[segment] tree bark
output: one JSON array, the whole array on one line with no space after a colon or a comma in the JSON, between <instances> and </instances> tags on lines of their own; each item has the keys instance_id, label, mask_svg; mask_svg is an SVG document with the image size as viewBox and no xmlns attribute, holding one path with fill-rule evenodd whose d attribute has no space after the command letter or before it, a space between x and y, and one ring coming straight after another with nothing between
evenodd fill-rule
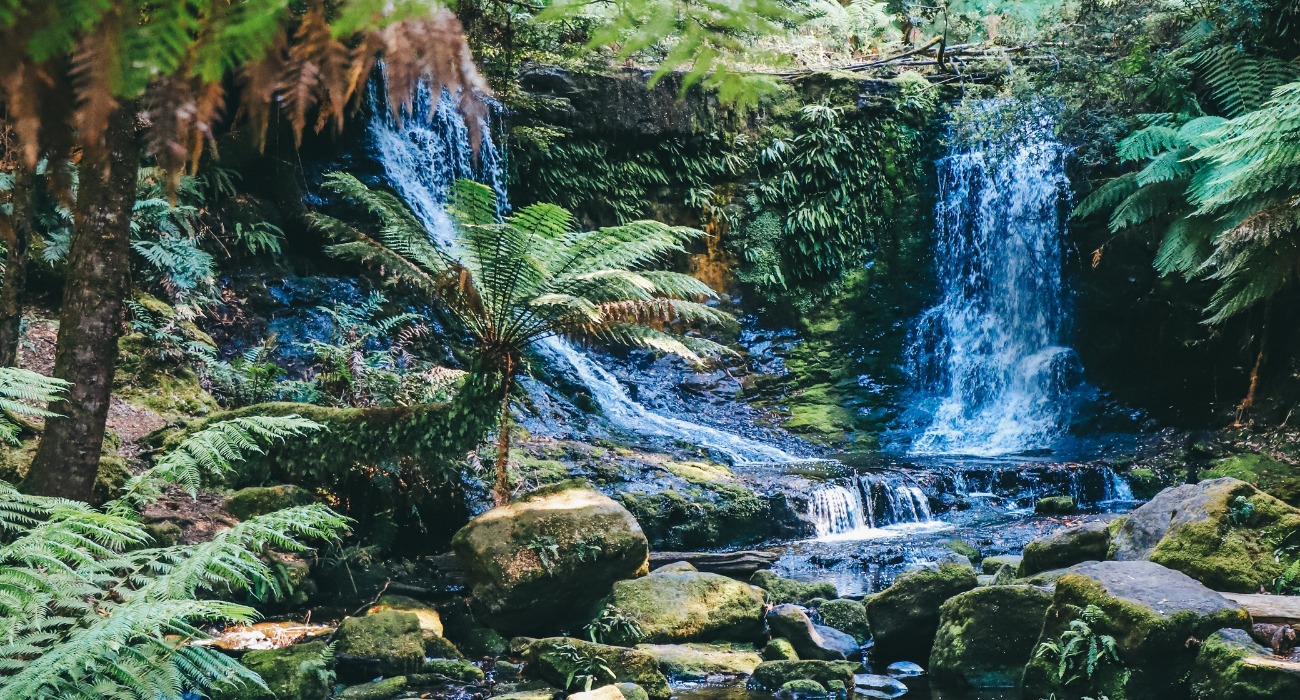
<instances>
[{"instance_id":1,"label":"tree bark","mask_svg":"<svg viewBox=\"0 0 1300 700\"><path fill-rule=\"evenodd\" d=\"M130 223L141 152L134 104L126 101L111 115L101 154L85 154L79 168L79 184L56 349L54 375L73 384L65 398L48 407L61 417L47 419L42 439L22 488L29 493L90 501L98 469L120 337L124 320L124 302L129 290Z\"/></svg>"},{"instance_id":2,"label":"tree bark","mask_svg":"<svg viewBox=\"0 0 1300 700\"><path fill-rule=\"evenodd\" d=\"M11 225L2 231L6 248L5 269L3 285L0 289L0 367L13 367L17 365L17 354L20 340L24 290L26 285L27 261L32 234L32 176L21 166L16 168L12 196L12 208Z\"/></svg>"},{"instance_id":3,"label":"tree bark","mask_svg":"<svg viewBox=\"0 0 1300 700\"><path fill-rule=\"evenodd\" d=\"M495 500L497 506L509 504L511 500L511 492L509 484L508 467L510 436L510 393L512 386L513 373L506 373L503 382L504 386L498 432L498 454L496 467Z\"/></svg>"}]
</instances>

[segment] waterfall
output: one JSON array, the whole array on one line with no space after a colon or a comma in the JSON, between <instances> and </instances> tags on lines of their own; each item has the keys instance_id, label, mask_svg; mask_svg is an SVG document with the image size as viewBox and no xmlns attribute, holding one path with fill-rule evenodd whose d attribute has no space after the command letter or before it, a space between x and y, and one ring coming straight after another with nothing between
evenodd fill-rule
<instances>
[{"instance_id":1,"label":"waterfall","mask_svg":"<svg viewBox=\"0 0 1300 700\"><path fill-rule=\"evenodd\" d=\"M1135 500L1131 487L1127 480L1116 473L1112 468L1106 467L1103 474L1105 481L1105 493L1104 500L1108 502L1122 502Z\"/></svg>"},{"instance_id":2,"label":"waterfall","mask_svg":"<svg viewBox=\"0 0 1300 700\"><path fill-rule=\"evenodd\" d=\"M818 537L840 536L869 529L869 521L865 514L861 493L855 488L851 490L835 483L819 487L810 494L808 515Z\"/></svg>"},{"instance_id":3,"label":"waterfall","mask_svg":"<svg viewBox=\"0 0 1300 700\"><path fill-rule=\"evenodd\" d=\"M909 380L920 398L916 406L924 417L909 449L916 454L1002 455L1049 447L1065 433L1069 417L1069 393L1079 382L1080 369L1076 353L1064 345L1068 319L1062 273L1063 260L1061 203L1068 195L1068 181L1064 173L1064 148L1053 134L1054 120L1043 110L1008 110L1005 103L989 102L980 107L981 116L995 125L998 135L976 142L957 143L938 164L940 197L936 209L936 262L941 295L937 304L923 313L910 335L906 355ZM1014 114L1019 123L999 123Z\"/></svg>"},{"instance_id":4,"label":"waterfall","mask_svg":"<svg viewBox=\"0 0 1300 700\"><path fill-rule=\"evenodd\" d=\"M845 483L832 482L819 485L809 493L806 518L813 526L818 540L844 540L867 539L897 535L902 530L919 526L925 528L944 525L934 520L929 507L929 500L921 488L896 475L868 477L854 476Z\"/></svg>"},{"instance_id":5,"label":"waterfall","mask_svg":"<svg viewBox=\"0 0 1300 700\"><path fill-rule=\"evenodd\" d=\"M448 247L453 239L452 224L446 210L449 194L456 179L470 178L491 186L497 194L500 213L506 213L509 206L500 153L491 138L490 124L482 124L483 140L476 158L471 148L468 127L445 91L434 110L428 108L430 89L422 83L411 110L400 122L391 117L378 86L373 81L370 94L372 117L369 127L375 156L384 169L386 180L409 206L428 230L431 240ZM679 419L660 416L631 399L618 381L595 361L560 338L547 338L536 345L540 353L569 363L596 400L605 416L618 427L640 434L677 438L720 452L738 463L803 461L782 450L720 430Z\"/></svg>"}]
</instances>

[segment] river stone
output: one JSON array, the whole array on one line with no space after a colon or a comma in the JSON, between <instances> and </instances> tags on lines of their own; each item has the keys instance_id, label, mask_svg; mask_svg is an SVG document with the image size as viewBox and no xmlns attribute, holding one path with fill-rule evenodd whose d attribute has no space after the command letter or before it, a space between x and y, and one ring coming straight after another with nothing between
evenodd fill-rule
<instances>
[{"instance_id":1,"label":"river stone","mask_svg":"<svg viewBox=\"0 0 1300 700\"><path fill-rule=\"evenodd\" d=\"M1257 592L1283 573L1284 567L1273 557L1274 543L1292 536L1300 529L1300 511L1242 481L1230 477L1167 489L1129 516L1116 539L1115 558L1122 561L1149 560L1183 572L1216 590L1244 593Z\"/></svg>"},{"instance_id":2,"label":"river stone","mask_svg":"<svg viewBox=\"0 0 1300 700\"><path fill-rule=\"evenodd\" d=\"M616 685L626 700L649 700L649 696L644 689L634 683L619 683L614 685Z\"/></svg>"},{"instance_id":3,"label":"river stone","mask_svg":"<svg viewBox=\"0 0 1300 700\"><path fill-rule=\"evenodd\" d=\"M904 683L889 675L867 674L859 674L854 676L855 687L858 692L869 697L878 697L891 698L900 696L908 692L908 688Z\"/></svg>"},{"instance_id":4,"label":"river stone","mask_svg":"<svg viewBox=\"0 0 1300 700\"><path fill-rule=\"evenodd\" d=\"M865 605L859 601L847 599L838 599L823 603L817 607L817 611L825 625L845 633L853 637L856 642L860 644L870 637L870 628L867 619Z\"/></svg>"},{"instance_id":5,"label":"river stone","mask_svg":"<svg viewBox=\"0 0 1300 700\"><path fill-rule=\"evenodd\" d=\"M563 695L563 691L553 688L547 687L529 690L518 690L501 695L493 696L491 700L554 700ZM627 700L648 700L644 697L640 698L633 698L625 693L624 694ZM620 686L633 684L619 684Z\"/></svg>"},{"instance_id":6,"label":"river stone","mask_svg":"<svg viewBox=\"0 0 1300 700\"><path fill-rule=\"evenodd\" d=\"M344 700L391 700L404 692L408 683L407 677L399 676L348 687L334 697Z\"/></svg>"},{"instance_id":7,"label":"river stone","mask_svg":"<svg viewBox=\"0 0 1300 700\"><path fill-rule=\"evenodd\" d=\"M1032 541L1025 547L1017 576L1024 578L1042 571L1061 568L1087 561L1098 561L1106 559L1110 546L1110 534L1106 523L1094 521L1059 529L1042 538Z\"/></svg>"},{"instance_id":8,"label":"river stone","mask_svg":"<svg viewBox=\"0 0 1300 700\"><path fill-rule=\"evenodd\" d=\"M919 660L928 659L939 624L941 605L949 598L977 587L977 579L973 568L947 564L936 569L918 569L902 573L888 589L870 598L867 604L868 619L875 643L872 653L874 661Z\"/></svg>"},{"instance_id":9,"label":"river stone","mask_svg":"<svg viewBox=\"0 0 1300 700\"><path fill-rule=\"evenodd\" d=\"M995 575L1003 565L1009 565L1013 571L1018 569L1022 559L1022 555L1015 555L1005 554L986 557L981 561L981 569L983 574L988 575Z\"/></svg>"},{"instance_id":10,"label":"river stone","mask_svg":"<svg viewBox=\"0 0 1300 700\"><path fill-rule=\"evenodd\" d=\"M957 687L1010 687L1017 684L1036 646L1045 614L1052 600L1052 595L1044 590L1030 586L1005 585L972 590L950 598L941 608L940 624L929 659L929 671L935 683Z\"/></svg>"},{"instance_id":11,"label":"river stone","mask_svg":"<svg viewBox=\"0 0 1300 700\"><path fill-rule=\"evenodd\" d=\"M648 572L648 541L631 513L613 500L593 490L562 484L532 493L508 505L496 507L476 517L453 537L452 546L471 592L477 619L507 636L541 634L559 628L578 629L594 603L608 594L616 581L642 575ZM599 555L589 556L590 547L599 547ZM552 560L549 566L541 558L542 553Z\"/></svg>"},{"instance_id":12,"label":"river stone","mask_svg":"<svg viewBox=\"0 0 1300 700\"><path fill-rule=\"evenodd\" d=\"M1193 687L1198 700L1263 700L1275 698L1300 698L1300 662L1273 656L1270 649L1256 643L1247 632L1239 629L1222 629L1209 636L1201 646L1193 673Z\"/></svg>"},{"instance_id":13,"label":"river stone","mask_svg":"<svg viewBox=\"0 0 1300 700\"><path fill-rule=\"evenodd\" d=\"M1074 499L1069 496L1053 496L1038 499L1035 504L1035 513L1041 515L1067 515L1076 513L1078 509Z\"/></svg>"},{"instance_id":14,"label":"river stone","mask_svg":"<svg viewBox=\"0 0 1300 700\"><path fill-rule=\"evenodd\" d=\"M749 676L764 659L750 647L734 649L729 645L692 644L671 645L638 644L635 648L648 654L658 662L660 670L672 681L701 680L711 675Z\"/></svg>"},{"instance_id":15,"label":"river stone","mask_svg":"<svg viewBox=\"0 0 1300 700\"><path fill-rule=\"evenodd\" d=\"M462 660L451 660L438 659L425 661L421 668L421 674L443 676L458 681L469 683L480 681L485 678L484 672L472 663Z\"/></svg>"},{"instance_id":16,"label":"river stone","mask_svg":"<svg viewBox=\"0 0 1300 700\"><path fill-rule=\"evenodd\" d=\"M773 608L766 616L768 626L773 636L787 639L801 659L841 660L858 651L859 645L851 636L829 627L813 624L803 608L790 604L783 604Z\"/></svg>"},{"instance_id":17,"label":"river stone","mask_svg":"<svg viewBox=\"0 0 1300 700\"><path fill-rule=\"evenodd\" d=\"M566 654L576 654L597 659L612 671L615 676L612 680L606 676L596 679L592 687L598 687L615 683L634 683L643 688L652 700L666 700L671 694L667 679L660 671L657 663L653 657L641 650L586 642L578 639L563 637L536 639L528 645L525 655L530 669L544 680L558 687L564 687L568 681L569 673L578 665L566 658Z\"/></svg>"},{"instance_id":18,"label":"river stone","mask_svg":"<svg viewBox=\"0 0 1300 700\"><path fill-rule=\"evenodd\" d=\"M811 680L798 679L790 681L782 685L780 689L780 693L783 697L788 694L818 694L822 695L826 694L827 690L821 683Z\"/></svg>"},{"instance_id":19,"label":"river stone","mask_svg":"<svg viewBox=\"0 0 1300 700\"><path fill-rule=\"evenodd\" d=\"M308 505L315 502L315 496L308 490L292 484L268 487L250 487L239 490L225 499L223 509L240 520L246 520L253 517L293 507Z\"/></svg>"},{"instance_id":20,"label":"river stone","mask_svg":"<svg viewBox=\"0 0 1300 700\"><path fill-rule=\"evenodd\" d=\"M762 657L766 661L798 660L799 658L793 646L789 641L783 638L774 638L765 645L762 652Z\"/></svg>"},{"instance_id":21,"label":"river stone","mask_svg":"<svg viewBox=\"0 0 1300 700\"><path fill-rule=\"evenodd\" d=\"M1079 564L1057 580L1052 605L1047 611L1039 642L1056 641L1087 605L1098 605L1106 616L1094 629L1115 638L1120 664L1102 663L1094 674L1094 694L1129 700L1161 700L1188 696L1187 678L1196 660L1196 647L1189 639L1203 640L1219 628L1248 628L1251 620L1244 609L1184 574L1150 562L1124 562L1108 561ZM1055 677L1055 659L1031 658L1022 680L1025 698L1045 698L1052 694L1068 697Z\"/></svg>"},{"instance_id":22,"label":"river stone","mask_svg":"<svg viewBox=\"0 0 1300 700\"><path fill-rule=\"evenodd\" d=\"M627 645L642 642L652 644L665 644L722 640L753 642L763 633L763 593L750 585L721 575L688 571L654 573L638 579L619 581L609 596L598 605L597 609L612 608L640 627L641 637L634 639L626 638L624 633L615 632L608 635L608 643Z\"/></svg>"},{"instance_id":23,"label":"river stone","mask_svg":"<svg viewBox=\"0 0 1300 700\"><path fill-rule=\"evenodd\" d=\"M772 691L778 690L785 684L794 680L814 680L826 687L831 681L839 681L847 687L853 687L853 674L861 669L861 665L853 662L841 661L802 660L804 661L771 661L760 664L754 671L752 678L753 683L762 688Z\"/></svg>"},{"instance_id":24,"label":"river stone","mask_svg":"<svg viewBox=\"0 0 1300 700\"><path fill-rule=\"evenodd\" d=\"M682 561L678 561L661 566L651 571L651 573L693 572L698 571L693 565L688 562Z\"/></svg>"},{"instance_id":25,"label":"river stone","mask_svg":"<svg viewBox=\"0 0 1300 700\"><path fill-rule=\"evenodd\" d=\"M249 682L237 687L214 687L211 691L213 700L318 700L329 696L333 688L326 683L322 673L327 667L323 657L327 645L322 641L313 641L284 647L277 649L248 652L241 657L240 663L261 676L268 689L263 689Z\"/></svg>"},{"instance_id":26,"label":"river stone","mask_svg":"<svg viewBox=\"0 0 1300 700\"><path fill-rule=\"evenodd\" d=\"M617 685L607 685L590 691L574 693L568 696L569 700L625 700L620 690Z\"/></svg>"},{"instance_id":27,"label":"river stone","mask_svg":"<svg viewBox=\"0 0 1300 700\"><path fill-rule=\"evenodd\" d=\"M341 681L356 683L382 676L397 676L420 672L425 658L425 643L419 619L415 614L390 609L361 617L346 618L340 624L337 631L336 657L338 674Z\"/></svg>"},{"instance_id":28,"label":"river stone","mask_svg":"<svg viewBox=\"0 0 1300 700\"><path fill-rule=\"evenodd\" d=\"M422 634L427 637L433 636L442 637L444 633L444 627L438 612L431 607L413 598L397 595L383 595L366 613L373 614L389 610L395 610L416 615Z\"/></svg>"},{"instance_id":29,"label":"river stone","mask_svg":"<svg viewBox=\"0 0 1300 700\"><path fill-rule=\"evenodd\" d=\"M772 603L776 604L791 603L804 603L811 599L816 598L834 599L839 597L834 584L826 583L805 584L789 579L782 578L767 570L759 570L752 575L749 582L754 585L766 591Z\"/></svg>"}]
</instances>

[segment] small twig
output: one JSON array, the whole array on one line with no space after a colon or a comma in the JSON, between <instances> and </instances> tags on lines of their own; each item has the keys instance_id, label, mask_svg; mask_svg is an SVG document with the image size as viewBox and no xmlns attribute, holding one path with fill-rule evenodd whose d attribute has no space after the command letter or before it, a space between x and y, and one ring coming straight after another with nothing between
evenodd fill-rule
<instances>
[{"instance_id":1,"label":"small twig","mask_svg":"<svg viewBox=\"0 0 1300 700\"><path fill-rule=\"evenodd\" d=\"M359 616L362 612L376 604L386 591L391 583L391 579L386 579L385 584L371 601L363 605L357 609L351 614L346 616L340 621L340 625L334 629L326 640L327 644L331 643L334 639L341 627L341 622L349 618Z\"/></svg>"}]
</instances>

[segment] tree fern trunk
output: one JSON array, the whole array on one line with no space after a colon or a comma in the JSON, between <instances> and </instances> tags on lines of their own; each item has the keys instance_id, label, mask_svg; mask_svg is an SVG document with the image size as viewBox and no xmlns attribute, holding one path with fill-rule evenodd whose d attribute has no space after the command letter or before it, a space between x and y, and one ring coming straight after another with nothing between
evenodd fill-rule
<instances>
[{"instance_id":1,"label":"tree fern trunk","mask_svg":"<svg viewBox=\"0 0 1300 700\"><path fill-rule=\"evenodd\" d=\"M49 406L62 417L48 419L39 447L23 485L25 492L90 501L99 462L124 315L124 301L129 289L129 234L141 151L134 105L126 102L110 116L103 156L84 157L80 165L75 224L68 259L53 375L72 383L66 398Z\"/></svg>"},{"instance_id":2,"label":"tree fern trunk","mask_svg":"<svg viewBox=\"0 0 1300 700\"><path fill-rule=\"evenodd\" d=\"M501 401L500 421L498 431L498 451L496 469L495 500L497 505L504 505L509 503L511 499L508 470L510 430L510 393L512 381L512 374L507 373L504 379L503 394Z\"/></svg>"},{"instance_id":3,"label":"tree fern trunk","mask_svg":"<svg viewBox=\"0 0 1300 700\"><path fill-rule=\"evenodd\" d=\"M12 225L4 231L6 252L4 280L0 293L0 367L12 367L17 365L17 355L20 339L23 296L26 284L27 262L32 225L31 194L32 178L25 168L16 167L12 197L13 212L10 218Z\"/></svg>"},{"instance_id":4,"label":"tree fern trunk","mask_svg":"<svg viewBox=\"0 0 1300 700\"><path fill-rule=\"evenodd\" d=\"M1264 301L1263 320L1258 353L1251 372L1247 395L1238 406L1236 422L1240 423L1246 412L1255 406L1258 395L1261 371L1267 359L1269 327L1273 298L1270 296Z\"/></svg>"}]
</instances>

